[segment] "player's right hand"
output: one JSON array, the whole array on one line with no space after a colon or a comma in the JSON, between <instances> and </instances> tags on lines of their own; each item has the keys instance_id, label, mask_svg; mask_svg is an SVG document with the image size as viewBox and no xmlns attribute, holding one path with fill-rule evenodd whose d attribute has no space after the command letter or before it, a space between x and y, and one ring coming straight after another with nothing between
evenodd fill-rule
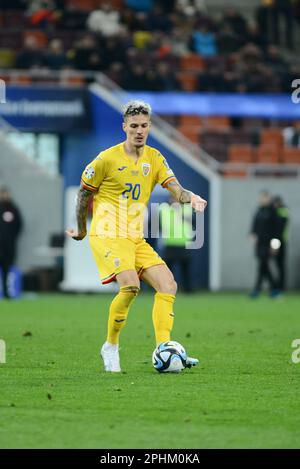
<instances>
[{"instance_id":1,"label":"player's right hand","mask_svg":"<svg viewBox=\"0 0 300 469\"><path fill-rule=\"evenodd\" d=\"M75 240L80 240L84 239L87 233L85 232L87 231L78 233L78 231L73 229L69 229L65 231L65 232L68 236Z\"/></svg>"}]
</instances>

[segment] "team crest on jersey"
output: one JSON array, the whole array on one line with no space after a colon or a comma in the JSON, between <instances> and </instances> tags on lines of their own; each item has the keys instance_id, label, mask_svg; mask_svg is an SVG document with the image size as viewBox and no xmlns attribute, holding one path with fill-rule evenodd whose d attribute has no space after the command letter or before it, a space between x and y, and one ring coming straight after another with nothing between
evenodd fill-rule
<instances>
[{"instance_id":1,"label":"team crest on jersey","mask_svg":"<svg viewBox=\"0 0 300 469\"><path fill-rule=\"evenodd\" d=\"M142 172L144 176L147 176L150 172L150 164L148 163L142 163Z\"/></svg>"},{"instance_id":2,"label":"team crest on jersey","mask_svg":"<svg viewBox=\"0 0 300 469\"><path fill-rule=\"evenodd\" d=\"M86 178L86 179L90 179L94 176L95 172L95 171L93 167L89 167L88 169L87 167L84 173L84 174Z\"/></svg>"}]
</instances>

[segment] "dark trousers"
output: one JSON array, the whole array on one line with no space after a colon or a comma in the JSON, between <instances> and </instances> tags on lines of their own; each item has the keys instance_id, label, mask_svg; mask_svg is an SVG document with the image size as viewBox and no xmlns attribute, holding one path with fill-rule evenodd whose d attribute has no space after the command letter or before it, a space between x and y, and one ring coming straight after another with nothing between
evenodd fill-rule
<instances>
[{"instance_id":1,"label":"dark trousers","mask_svg":"<svg viewBox=\"0 0 300 469\"><path fill-rule=\"evenodd\" d=\"M293 31L294 22L293 15L293 10L291 6L287 4L286 6L282 6L266 7L263 6L258 8L256 17L259 25L260 30L266 34L269 42L279 45L280 44L293 49L294 42ZM281 24L283 20L284 26L284 38L282 41L281 28Z\"/></svg>"},{"instance_id":2,"label":"dark trousers","mask_svg":"<svg viewBox=\"0 0 300 469\"><path fill-rule=\"evenodd\" d=\"M292 7L288 5L284 7L280 7L274 8L273 13L273 35L274 33L273 39L274 43L280 45L284 45L292 49L294 44L293 37L293 16ZM284 40L281 39L280 28L281 18L284 22Z\"/></svg>"},{"instance_id":3,"label":"dark trousers","mask_svg":"<svg viewBox=\"0 0 300 469\"><path fill-rule=\"evenodd\" d=\"M171 270L173 274L177 264L179 266L180 272L181 282L179 282L179 287L185 292L192 292L191 277L191 262L192 258L190 252L183 247L171 246L167 246L164 251L163 257L168 266L170 270Z\"/></svg>"},{"instance_id":4,"label":"dark trousers","mask_svg":"<svg viewBox=\"0 0 300 469\"><path fill-rule=\"evenodd\" d=\"M10 268L13 265L15 257L15 244L11 243L3 243L2 241L0 248L0 267L2 274L2 285L3 293L4 297L9 298L8 287L8 283L7 281Z\"/></svg>"},{"instance_id":5,"label":"dark trousers","mask_svg":"<svg viewBox=\"0 0 300 469\"><path fill-rule=\"evenodd\" d=\"M257 245L257 258L258 262L257 267L257 274L255 286L255 290L260 291L262 287L264 280L267 280L269 284L271 289L276 288L276 283L271 272L270 267L270 260L269 245Z\"/></svg>"}]
</instances>

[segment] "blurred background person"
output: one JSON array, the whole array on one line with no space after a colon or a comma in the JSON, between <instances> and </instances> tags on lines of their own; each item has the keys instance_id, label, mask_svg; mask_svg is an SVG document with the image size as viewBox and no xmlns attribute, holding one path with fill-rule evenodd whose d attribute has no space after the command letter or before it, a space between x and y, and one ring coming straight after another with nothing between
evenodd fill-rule
<instances>
[{"instance_id":1,"label":"blurred background person","mask_svg":"<svg viewBox=\"0 0 300 469\"><path fill-rule=\"evenodd\" d=\"M22 227L22 218L19 210L13 201L7 188L1 186L0 191L0 269L1 269L3 296L6 298L10 298L9 296L7 280L9 271L15 261L16 255L17 240L20 234Z\"/></svg>"},{"instance_id":2,"label":"blurred background person","mask_svg":"<svg viewBox=\"0 0 300 469\"><path fill-rule=\"evenodd\" d=\"M285 268L286 260L286 248L288 240L289 218L289 211L283 201L282 196L275 196L272 201L275 212L275 243L272 250L273 256L277 270L278 279L277 283L277 287L280 292L284 291L286 287L286 272Z\"/></svg>"},{"instance_id":3,"label":"blurred background person","mask_svg":"<svg viewBox=\"0 0 300 469\"><path fill-rule=\"evenodd\" d=\"M176 268L179 268L180 279L176 278L179 288L183 291L187 293L192 291L191 278L191 272L192 250L186 248L187 243L192 240L192 213L189 206L185 205L181 206L175 199L171 197L168 202L161 205L160 210L160 221L162 237L161 239L164 258L173 275Z\"/></svg>"},{"instance_id":4,"label":"blurred background person","mask_svg":"<svg viewBox=\"0 0 300 469\"><path fill-rule=\"evenodd\" d=\"M253 299L259 296L261 292L264 280L268 281L270 288L270 295L273 297L277 296L278 292L276 288L276 283L271 272L270 267L271 248L270 244L272 239L275 238L276 223L275 212L270 195L266 190L260 193L259 202L259 206L254 216L250 233L250 235L255 244L255 252L257 260L257 273L255 286L250 295Z\"/></svg>"},{"instance_id":5,"label":"blurred background person","mask_svg":"<svg viewBox=\"0 0 300 469\"><path fill-rule=\"evenodd\" d=\"M300 148L300 121L294 121L292 126L286 127L283 131L284 141L286 146L298 148Z\"/></svg>"}]
</instances>

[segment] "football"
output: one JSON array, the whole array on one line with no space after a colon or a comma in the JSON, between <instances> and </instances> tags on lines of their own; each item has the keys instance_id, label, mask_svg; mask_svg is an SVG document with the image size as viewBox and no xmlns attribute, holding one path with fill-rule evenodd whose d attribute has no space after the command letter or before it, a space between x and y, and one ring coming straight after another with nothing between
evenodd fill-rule
<instances>
[{"instance_id":1,"label":"football","mask_svg":"<svg viewBox=\"0 0 300 469\"><path fill-rule=\"evenodd\" d=\"M186 363L187 355L185 350L183 346L179 343L175 341L167 341L169 342L164 342L158 345L154 351L152 357L152 362L155 369L159 372L180 372L186 367Z\"/></svg>"}]
</instances>

